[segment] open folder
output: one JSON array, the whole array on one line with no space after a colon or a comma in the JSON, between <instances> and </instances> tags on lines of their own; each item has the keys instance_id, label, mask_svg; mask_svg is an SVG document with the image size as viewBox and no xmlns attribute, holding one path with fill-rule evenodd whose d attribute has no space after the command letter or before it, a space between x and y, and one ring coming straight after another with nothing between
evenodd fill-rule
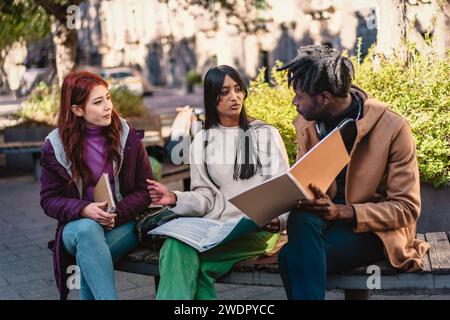
<instances>
[{"instance_id":1,"label":"open folder","mask_svg":"<svg viewBox=\"0 0 450 320\"><path fill-rule=\"evenodd\" d=\"M114 198L111 186L109 179L109 174L104 172L101 176L94 189L93 194L95 202L102 202L107 201L107 209L104 211L111 213L115 211L116 207Z\"/></svg>"},{"instance_id":2,"label":"open folder","mask_svg":"<svg viewBox=\"0 0 450 320\"><path fill-rule=\"evenodd\" d=\"M276 217L295 208L299 200L306 199L311 199L315 197L308 185L312 183L316 185L324 192L328 189L331 184L342 169L347 165L350 160L349 154L352 143L356 135L356 123L353 121L348 121L331 132L310 150L289 169L286 173L270 179L228 200L260 226L264 226Z\"/></svg>"}]
</instances>

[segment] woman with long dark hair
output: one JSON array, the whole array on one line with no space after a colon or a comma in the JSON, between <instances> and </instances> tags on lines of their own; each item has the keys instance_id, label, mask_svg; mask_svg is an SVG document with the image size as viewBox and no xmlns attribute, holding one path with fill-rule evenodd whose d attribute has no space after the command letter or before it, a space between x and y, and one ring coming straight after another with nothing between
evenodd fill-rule
<instances>
[{"instance_id":1,"label":"woman with long dark hair","mask_svg":"<svg viewBox=\"0 0 450 320\"><path fill-rule=\"evenodd\" d=\"M190 148L191 189L187 192L172 192L162 184L149 180L149 192L155 204L170 206L172 211L180 215L204 217L224 221L242 216L243 213L226 200L288 169L288 157L281 137L276 129L260 121L247 117L244 106L247 90L242 78L236 70L228 66L223 65L209 69L204 80L205 128L196 134ZM225 274L239 261L259 255L273 249L278 238L278 231L283 230L288 216L283 215L262 231L256 229L234 240L199 254L195 249L173 238L167 238L160 252L160 262L159 266L161 278L156 299L212 299L216 298L214 286L215 280Z\"/></svg>"},{"instance_id":2,"label":"woman with long dark hair","mask_svg":"<svg viewBox=\"0 0 450 320\"><path fill-rule=\"evenodd\" d=\"M69 289L80 287L80 299L117 299L115 284L113 263L133 249L137 243L137 237L134 230L136 214L141 212L150 204L151 200L146 189L146 179L153 177L148 158L141 142L142 135L123 120L113 108L107 82L95 74L83 71L69 74L63 81L57 128L48 135L42 148L41 205L47 215L58 220L55 240L48 244L53 249L55 279L62 299L66 299ZM108 174L116 204L115 212L106 212L106 202L94 202L93 190L103 172ZM67 274L72 274L71 278L67 280Z\"/></svg>"}]
</instances>

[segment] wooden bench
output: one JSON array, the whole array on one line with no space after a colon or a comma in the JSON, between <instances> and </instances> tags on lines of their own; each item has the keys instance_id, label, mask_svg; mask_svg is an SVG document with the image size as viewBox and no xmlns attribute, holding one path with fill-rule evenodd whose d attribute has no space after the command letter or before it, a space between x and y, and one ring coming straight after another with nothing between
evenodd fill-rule
<instances>
[{"instance_id":1,"label":"wooden bench","mask_svg":"<svg viewBox=\"0 0 450 320\"><path fill-rule=\"evenodd\" d=\"M190 182L190 174L189 165L176 165L168 163L162 163L162 170L161 183L165 184L173 182L182 181L183 183L183 190L189 190Z\"/></svg>"},{"instance_id":2,"label":"wooden bench","mask_svg":"<svg viewBox=\"0 0 450 320\"><path fill-rule=\"evenodd\" d=\"M31 154L33 160L34 174L36 181L40 181L41 169L40 165L41 153L41 147L44 141L21 141L19 142L4 142L0 143L0 153L7 154ZM159 131L145 131L142 141L144 148L151 146L156 145L161 145L162 141ZM169 170L168 174L173 176L173 171L177 171L178 174L185 169L180 167L176 170L171 166L167 169ZM177 176L183 178L182 176Z\"/></svg>"},{"instance_id":3,"label":"wooden bench","mask_svg":"<svg viewBox=\"0 0 450 320\"><path fill-rule=\"evenodd\" d=\"M4 142L0 144L0 153L7 154L31 154L33 160L34 174L36 180L39 180L41 170L40 166L41 150L42 141L27 141L23 142Z\"/></svg>"},{"instance_id":4,"label":"wooden bench","mask_svg":"<svg viewBox=\"0 0 450 320\"><path fill-rule=\"evenodd\" d=\"M387 260L374 264L380 267L381 275L380 279L381 289L439 289L450 288L450 232L432 232L434 233L418 234L416 238L426 240L432 247L427 254L425 262L425 268L424 272L408 273L400 273L388 265ZM238 263L227 275L216 281L220 283L243 285L283 287L278 270L278 263L263 264L258 262L258 257ZM328 275L327 284L327 289L343 289L345 293L345 299L369 299L370 291L367 286L367 280L373 273L369 273L366 265L346 272ZM159 254L157 250L140 247L116 264L116 270L145 275L153 276L157 289L159 281L159 273L158 264ZM282 236L282 240L287 241L286 236Z\"/></svg>"}]
</instances>

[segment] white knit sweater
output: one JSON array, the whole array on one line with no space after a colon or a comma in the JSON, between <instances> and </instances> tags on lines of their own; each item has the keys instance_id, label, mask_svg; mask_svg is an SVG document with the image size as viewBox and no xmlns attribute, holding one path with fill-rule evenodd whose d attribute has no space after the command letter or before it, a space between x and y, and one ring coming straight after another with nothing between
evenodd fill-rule
<instances>
[{"instance_id":1,"label":"white knit sweater","mask_svg":"<svg viewBox=\"0 0 450 320\"><path fill-rule=\"evenodd\" d=\"M198 131L190 147L190 165L191 187L190 191L184 192L175 191L177 198L177 204L171 210L180 215L193 216L199 216L224 221L244 215L241 211L228 201L232 197L259 184L264 181L287 171L289 167L287 152L278 130L271 126L265 125L261 121L255 120L251 124L254 145L258 152L263 168L248 180L234 180L233 177L238 135L240 131L239 127L224 127L220 125L209 130L207 134L205 130ZM280 215L281 230L285 229L288 213ZM204 163L204 158L208 162L208 173L220 189L217 188L208 176ZM204 151L204 139L208 139L207 147Z\"/></svg>"}]
</instances>

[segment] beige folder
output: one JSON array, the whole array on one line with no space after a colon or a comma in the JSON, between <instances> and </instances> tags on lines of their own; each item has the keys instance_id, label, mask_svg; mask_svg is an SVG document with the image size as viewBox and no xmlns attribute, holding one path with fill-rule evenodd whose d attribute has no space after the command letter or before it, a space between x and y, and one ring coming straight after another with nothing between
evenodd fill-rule
<instances>
[{"instance_id":1,"label":"beige folder","mask_svg":"<svg viewBox=\"0 0 450 320\"><path fill-rule=\"evenodd\" d=\"M336 128L309 151L290 168L287 173L281 175L268 180L259 185L248 190L228 200L260 226L264 226L276 217L295 208L299 200L315 198L309 187L311 183L317 185L322 191L326 191L339 173L348 163L350 159L338 127Z\"/></svg>"},{"instance_id":2,"label":"beige folder","mask_svg":"<svg viewBox=\"0 0 450 320\"><path fill-rule=\"evenodd\" d=\"M93 193L95 202L102 202L107 201L107 207L106 212L114 212L116 208L114 197L112 191L112 190L109 179L109 174L107 173L103 173L100 178L95 187Z\"/></svg>"}]
</instances>

